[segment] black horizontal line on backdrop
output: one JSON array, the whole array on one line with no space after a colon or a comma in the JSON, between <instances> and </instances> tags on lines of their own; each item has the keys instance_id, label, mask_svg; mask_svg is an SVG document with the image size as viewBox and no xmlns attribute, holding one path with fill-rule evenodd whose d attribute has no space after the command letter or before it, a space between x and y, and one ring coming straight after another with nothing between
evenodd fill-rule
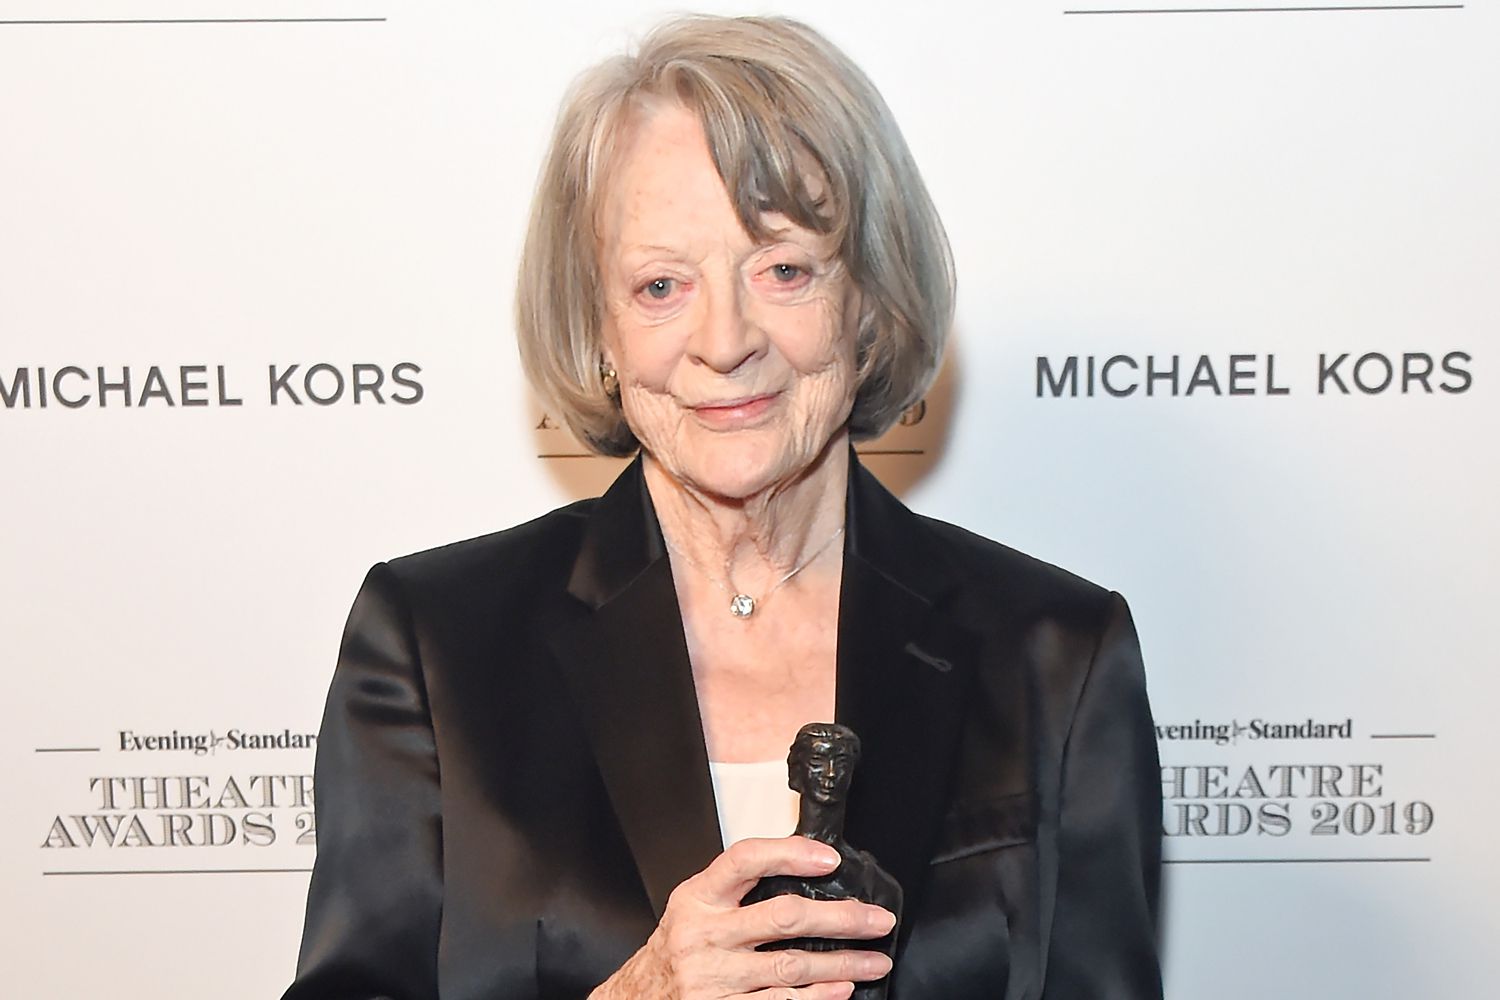
<instances>
[{"instance_id":1,"label":"black horizontal line on backdrop","mask_svg":"<svg viewBox=\"0 0 1500 1000\"><path fill-rule=\"evenodd\" d=\"M85 753L100 752L100 748L96 747L49 747L45 748L35 748L34 752L39 753Z\"/></svg>"},{"instance_id":2,"label":"black horizontal line on backdrop","mask_svg":"<svg viewBox=\"0 0 1500 1000\"><path fill-rule=\"evenodd\" d=\"M1424 733L1415 733L1411 734L1371 734L1370 739L1410 739L1425 740L1436 739L1436 734Z\"/></svg>"},{"instance_id":3,"label":"black horizontal line on backdrop","mask_svg":"<svg viewBox=\"0 0 1500 1000\"><path fill-rule=\"evenodd\" d=\"M1380 4L1372 5L1284 6L1218 7L1190 8L1110 9L1073 9L1062 11L1066 15L1180 14L1251 13L1340 12L1453 10L1464 9L1466 4Z\"/></svg>"},{"instance_id":4,"label":"black horizontal line on backdrop","mask_svg":"<svg viewBox=\"0 0 1500 1000\"><path fill-rule=\"evenodd\" d=\"M1359 858L1349 857L1347 858L1242 858L1220 859L1165 859L1162 864L1175 865L1240 865L1263 864L1380 864L1403 863L1429 863L1432 859L1428 857L1401 857Z\"/></svg>"},{"instance_id":5,"label":"black horizontal line on backdrop","mask_svg":"<svg viewBox=\"0 0 1500 1000\"><path fill-rule=\"evenodd\" d=\"M162 18L158 19L140 18L54 19L12 19L0 20L0 25L151 25L176 24L286 24L333 23L375 23L388 21L386 17L284 17L280 18Z\"/></svg>"},{"instance_id":6,"label":"black horizontal line on backdrop","mask_svg":"<svg viewBox=\"0 0 1500 1000\"><path fill-rule=\"evenodd\" d=\"M193 869L171 870L108 870L86 871L43 871L43 876L103 876L126 875L196 875L219 874L270 874L293 873L309 873L313 870L309 868L256 868L234 869Z\"/></svg>"}]
</instances>

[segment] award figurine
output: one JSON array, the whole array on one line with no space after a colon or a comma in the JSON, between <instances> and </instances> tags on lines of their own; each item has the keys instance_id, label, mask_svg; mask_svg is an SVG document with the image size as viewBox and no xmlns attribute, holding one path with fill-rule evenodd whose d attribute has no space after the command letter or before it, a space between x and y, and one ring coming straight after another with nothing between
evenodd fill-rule
<instances>
[{"instance_id":1,"label":"award figurine","mask_svg":"<svg viewBox=\"0 0 1500 1000\"><path fill-rule=\"evenodd\" d=\"M812 951L863 949L880 951L893 959L901 912L902 890L897 880L879 867L871 854L852 847L844 838L846 799L853 771L860 755L860 739L850 728L832 723L811 723L799 730L788 755L789 786L801 795L796 834L828 845L837 850L843 861L830 875L816 877L772 876L764 878L742 899L742 906L790 893L814 900L854 899L882 906L897 916L897 926L883 938L868 940L841 940L821 938L786 939L761 945L760 950L798 949ZM856 984L852 1000L886 1000L889 981L888 977L878 981Z\"/></svg>"}]
</instances>

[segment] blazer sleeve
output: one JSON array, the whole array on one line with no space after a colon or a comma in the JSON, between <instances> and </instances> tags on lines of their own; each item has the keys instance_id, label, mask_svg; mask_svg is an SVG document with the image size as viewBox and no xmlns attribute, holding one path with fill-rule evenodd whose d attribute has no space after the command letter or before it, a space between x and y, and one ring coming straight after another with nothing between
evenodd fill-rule
<instances>
[{"instance_id":1,"label":"blazer sleeve","mask_svg":"<svg viewBox=\"0 0 1500 1000\"><path fill-rule=\"evenodd\" d=\"M282 1000L428 1000L437 996L437 949L442 900L440 786L434 733L411 614L394 571L382 563L370 570L354 603L346 626L319 736L314 780L317 855L311 879L296 979Z\"/></svg>"},{"instance_id":2,"label":"blazer sleeve","mask_svg":"<svg viewBox=\"0 0 1500 1000\"><path fill-rule=\"evenodd\" d=\"M1078 699L1063 756L1059 808L1057 891L1048 951L1045 996L1077 1000L1158 1000L1163 996L1157 940L1161 847L1161 791L1158 757L1139 646L1127 604L1113 593L1106 623Z\"/></svg>"}]
</instances>

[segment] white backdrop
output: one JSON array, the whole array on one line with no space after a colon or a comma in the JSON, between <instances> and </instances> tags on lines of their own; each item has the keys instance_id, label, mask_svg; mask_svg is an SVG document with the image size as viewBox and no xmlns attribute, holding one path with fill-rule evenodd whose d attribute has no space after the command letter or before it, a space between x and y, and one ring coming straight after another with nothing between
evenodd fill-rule
<instances>
[{"instance_id":1,"label":"white backdrop","mask_svg":"<svg viewBox=\"0 0 1500 1000\"><path fill-rule=\"evenodd\" d=\"M1496 804L1481 782L1497 761L1486 726L1500 688L1492 676L1500 414L1490 363L1500 338L1500 15L1489 0L1439 9L1069 14L1079 1L922 5L867 0L788 7L847 47L893 104L951 232L962 286L953 357L921 420L872 445L871 465L911 503L1125 592L1142 632L1166 770L1168 994L1173 998L1476 997L1493 977ZM553 3L542 11L460 0L0 0L0 627L12 697L0 740L6 806L0 851L9 996L274 998L291 976L312 849L306 835L314 734L343 618L362 573L374 560L506 526L599 487L619 464L581 457L526 396L511 341L510 286L532 180L565 81L660 16L649 4Z\"/></svg>"}]
</instances>

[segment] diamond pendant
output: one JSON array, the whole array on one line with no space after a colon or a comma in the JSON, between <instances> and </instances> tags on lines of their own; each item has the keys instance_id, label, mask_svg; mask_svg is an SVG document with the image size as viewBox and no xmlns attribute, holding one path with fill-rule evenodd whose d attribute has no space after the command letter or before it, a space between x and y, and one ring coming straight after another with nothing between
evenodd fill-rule
<instances>
[{"instance_id":1,"label":"diamond pendant","mask_svg":"<svg viewBox=\"0 0 1500 1000\"><path fill-rule=\"evenodd\" d=\"M733 596L729 609L732 615L739 618L746 618L754 613L756 605L754 599L748 595L740 593Z\"/></svg>"}]
</instances>

